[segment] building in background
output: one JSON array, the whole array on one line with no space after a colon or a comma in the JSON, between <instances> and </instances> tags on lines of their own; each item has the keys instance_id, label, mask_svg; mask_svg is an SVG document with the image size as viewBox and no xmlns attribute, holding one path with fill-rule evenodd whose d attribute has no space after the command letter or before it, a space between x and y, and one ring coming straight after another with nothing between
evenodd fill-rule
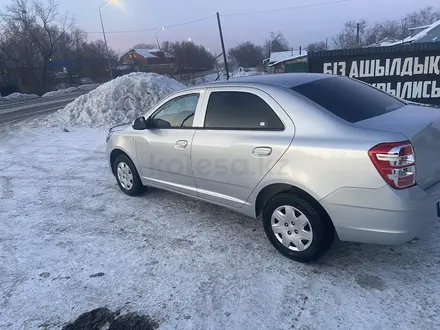
<instances>
[{"instance_id":1,"label":"building in background","mask_svg":"<svg viewBox=\"0 0 440 330\"><path fill-rule=\"evenodd\" d=\"M263 62L265 69L266 73L275 73L298 72L307 72L307 51L300 48L296 50L293 49L288 51L277 52L273 52L270 54L270 58L264 60Z\"/></svg>"},{"instance_id":2,"label":"building in background","mask_svg":"<svg viewBox=\"0 0 440 330\"><path fill-rule=\"evenodd\" d=\"M402 40L394 40L390 38L386 38L383 40L369 46L369 47L386 46L393 46L409 44L418 43L423 43L440 42L440 19L432 24L424 26L410 28L409 31L410 35Z\"/></svg>"},{"instance_id":3,"label":"building in background","mask_svg":"<svg viewBox=\"0 0 440 330\"><path fill-rule=\"evenodd\" d=\"M367 48L374 47L379 47L395 45L396 43L401 42L401 40L394 38L390 37L386 37L386 38L380 40L368 46L367 47Z\"/></svg>"},{"instance_id":4,"label":"building in background","mask_svg":"<svg viewBox=\"0 0 440 330\"><path fill-rule=\"evenodd\" d=\"M177 69L176 61L174 56L166 52L162 51L158 49L132 49L121 57L120 61L120 65L118 68L119 71L132 71L149 72L153 72L161 74L174 74Z\"/></svg>"}]
</instances>

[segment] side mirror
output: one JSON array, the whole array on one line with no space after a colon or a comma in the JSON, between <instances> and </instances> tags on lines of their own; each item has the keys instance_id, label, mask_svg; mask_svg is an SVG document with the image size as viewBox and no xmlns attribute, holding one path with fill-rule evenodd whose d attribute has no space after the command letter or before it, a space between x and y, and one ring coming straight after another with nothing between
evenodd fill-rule
<instances>
[{"instance_id":1,"label":"side mirror","mask_svg":"<svg viewBox=\"0 0 440 330\"><path fill-rule=\"evenodd\" d=\"M162 128L170 128L171 126L171 124L167 121L160 119L152 119L150 123L151 128L161 129Z\"/></svg>"},{"instance_id":2,"label":"side mirror","mask_svg":"<svg viewBox=\"0 0 440 330\"><path fill-rule=\"evenodd\" d=\"M145 117L139 117L137 118L136 118L132 126L134 130L144 130L148 127L147 126L146 122Z\"/></svg>"}]
</instances>

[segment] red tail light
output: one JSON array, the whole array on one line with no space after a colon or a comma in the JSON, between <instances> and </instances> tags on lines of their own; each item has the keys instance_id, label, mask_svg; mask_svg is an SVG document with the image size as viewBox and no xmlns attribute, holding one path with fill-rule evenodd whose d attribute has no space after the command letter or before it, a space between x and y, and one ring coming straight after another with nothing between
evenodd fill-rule
<instances>
[{"instance_id":1,"label":"red tail light","mask_svg":"<svg viewBox=\"0 0 440 330\"><path fill-rule=\"evenodd\" d=\"M416 173L416 167L414 149L409 141L404 141L402 142L382 143L370 149L368 153L371 160L383 179L395 189L404 189L415 185Z\"/></svg>"}]
</instances>

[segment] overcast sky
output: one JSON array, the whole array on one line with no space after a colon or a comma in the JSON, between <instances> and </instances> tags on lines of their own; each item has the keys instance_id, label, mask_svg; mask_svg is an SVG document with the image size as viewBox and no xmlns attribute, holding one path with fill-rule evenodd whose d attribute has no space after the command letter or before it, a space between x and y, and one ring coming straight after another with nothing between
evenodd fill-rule
<instances>
[{"instance_id":1,"label":"overcast sky","mask_svg":"<svg viewBox=\"0 0 440 330\"><path fill-rule=\"evenodd\" d=\"M371 21L399 18L409 12L431 5L440 7L439 0L351 0L349 1L305 8L255 14L222 17L222 22L226 47L230 48L243 41L262 43L271 31L282 31L292 47L305 46L312 42L329 39L341 29L345 21L350 19L355 20L364 19ZM102 12L106 31L136 30L167 26L212 16L204 21L172 28L167 28L157 34L161 42L167 40L171 41L192 39L194 42L202 44L214 53L220 53L220 44L215 13L226 14L241 12L251 12L289 7L296 7L336 1L334 0L273 0L267 1L253 0L118 0L125 9L110 3L102 7ZM105 0L58 0L61 11L67 11L76 17L78 27L90 32L101 31L98 8ZM155 43L155 33L151 32L119 33L107 33L109 45L117 51L122 53L135 44L143 42L148 43ZM103 34L89 33L89 39L101 38ZM10 0L0 0L0 5L4 6Z\"/></svg>"}]
</instances>

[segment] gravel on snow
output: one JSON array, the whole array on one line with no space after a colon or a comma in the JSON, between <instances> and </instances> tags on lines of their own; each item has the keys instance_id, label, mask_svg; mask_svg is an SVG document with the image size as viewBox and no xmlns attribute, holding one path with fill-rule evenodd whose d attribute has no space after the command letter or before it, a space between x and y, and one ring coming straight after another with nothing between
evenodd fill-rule
<instances>
[{"instance_id":1,"label":"gravel on snow","mask_svg":"<svg viewBox=\"0 0 440 330\"><path fill-rule=\"evenodd\" d=\"M121 193L108 167L104 151L105 131L86 128L64 132L58 129L36 128L4 128L0 133L0 329L58 329L87 311L104 308L148 315L158 322L161 329L433 329L440 328L440 296L439 273L440 251L439 222L424 236L412 243L393 247L362 245L337 242L326 256L315 264L299 264L285 258L275 251L266 238L260 222L222 208L167 192L151 189L140 198L131 198Z\"/></svg>"}]
</instances>

